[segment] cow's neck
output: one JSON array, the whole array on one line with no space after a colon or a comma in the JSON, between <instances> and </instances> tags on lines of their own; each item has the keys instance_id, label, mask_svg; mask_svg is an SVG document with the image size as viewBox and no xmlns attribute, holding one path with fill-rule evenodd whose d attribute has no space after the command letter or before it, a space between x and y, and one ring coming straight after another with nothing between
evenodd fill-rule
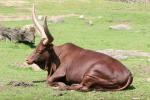
<instances>
[{"instance_id":1,"label":"cow's neck","mask_svg":"<svg viewBox=\"0 0 150 100\"><path fill-rule=\"evenodd\" d=\"M58 47L54 46L52 46L54 47L48 50L50 54L49 63L50 61L49 66L52 66L48 68L48 75L50 75L51 76L56 70L60 64L59 54L59 50Z\"/></svg>"}]
</instances>

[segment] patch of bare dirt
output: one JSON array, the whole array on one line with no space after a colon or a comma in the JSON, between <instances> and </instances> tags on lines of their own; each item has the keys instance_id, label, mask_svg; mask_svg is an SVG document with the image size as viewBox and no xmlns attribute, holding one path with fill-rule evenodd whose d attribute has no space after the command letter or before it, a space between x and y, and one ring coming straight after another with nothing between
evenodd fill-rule
<instances>
[{"instance_id":1,"label":"patch of bare dirt","mask_svg":"<svg viewBox=\"0 0 150 100\"><path fill-rule=\"evenodd\" d=\"M10 81L7 85L15 86L26 87L31 87L35 85L33 83L23 82L14 81Z\"/></svg>"},{"instance_id":2,"label":"patch of bare dirt","mask_svg":"<svg viewBox=\"0 0 150 100\"><path fill-rule=\"evenodd\" d=\"M0 1L0 5L1 5L9 7L13 7L11 6L15 7L13 6L17 7L20 7L25 4L30 3L28 1L18 0L2 0Z\"/></svg>"},{"instance_id":3,"label":"patch of bare dirt","mask_svg":"<svg viewBox=\"0 0 150 100\"><path fill-rule=\"evenodd\" d=\"M55 3L65 3L66 0L50 0L52 2ZM93 2L90 0L78 0L78 2L87 3ZM49 1L49 0L46 0L48 1Z\"/></svg>"},{"instance_id":4,"label":"patch of bare dirt","mask_svg":"<svg viewBox=\"0 0 150 100\"><path fill-rule=\"evenodd\" d=\"M69 14L65 14L59 15L49 16L47 17L48 21L48 22L55 23L62 23L66 20L65 19L72 17L76 17L80 19L81 21L86 22L84 23L91 26L95 24L93 23L101 19L102 17L103 16L94 17L90 16L86 16L79 14L71 13ZM0 21L3 21L1 22L6 21L16 21L27 20L31 20L32 16L31 18L31 15L0 15ZM37 19L42 22L44 20L44 16L40 15L36 17L38 18ZM31 9L30 10L31 12Z\"/></svg>"},{"instance_id":5,"label":"patch of bare dirt","mask_svg":"<svg viewBox=\"0 0 150 100\"><path fill-rule=\"evenodd\" d=\"M64 22L64 19L67 18L76 16L80 16L79 15L72 13L73 14L60 15L55 16L51 16L47 19L50 21L56 23L60 22Z\"/></svg>"},{"instance_id":6,"label":"patch of bare dirt","mask_svg":"<svg viewBox=\"0 0 150 100\"><path fill-rule=\"evenodd\" d=\"M1 85L0 86L0 92L3 92L1 91L5 90L5 86Z\"/></svg>"},{"instance_id":7,"label":"patch of bare dirt","mask_svg":"<svg viewBox=\"0 0 150 100\"><path fill-rule=\"evenodd\" d=\"M150 75L150 66L145 66L147 67L142 68L144 73L149 73ZM150 78L149 77L149 79L150 79Z\"/></svg>"},{"instance_id":8,"label":"patch of bare dirt","mask_svg":"<svg viewBox=\"0 0 150 100\"><path fill-rule=\"evenodd\" d=\"M64 0L51 0L51 2L56 3L64 3L66 1ZM50 0L48 0L48 1L49 1Z\"/></svg>"},{"instance_id":9,"label":"patch of bare dirt","mask_svg":"<svg viewBox=\"0 0 150 100\"><path fill-rule=\"evenodd\" d=\"M103 50L99 50L96 52L100 52L108 55L118 59L125 59L129 57L146 57L150 58L150 53L146 52L139 51L135 50L116 50L110 49L107 49Z\"/></svg>"},{"instance_id":10,"label":"patch of bare dirt","mask_svg":"<svg viewBox=\"0 0 150 100\"><path fill-rule=\"evenodd\" d=\"M27 20L31 19L31 16L21 15L0 15L0 21L16 21L23 20Z\"/></svg>"},{"instance_id":11,"label":"patch of bare dirt","mask_svg":"<svg viewBox=\"0 0 150 100\"><path fill-rule=\"evenodd\" d=\"M150 1L150 0L109 0L112 1L117 1L118 3L118 1L122 2L131 3L149 3Z\"/></svg>"},{"instance_id":12,"label":"patch of bare dirt","mask_svg":"<svg viewBox=\"0 0 150 100\"><path fill-rule=\"evenodd\" d=\"M0 15L0 21L13 21L26 20L31 20L31 15L26 16L28 15ZM66 18L77 16L80 16L78 14L70 13L72 14L60 15L54 16L50 16L48 17L48 21L50 21L55 23L64 21L65 17ZM42 16L38 16L38 17L40 21L40 17Z\"/></svg>"},{"instance_id":13,"label":"patch of bare dirt","mask_svg":"<svg viewBox=\"0 0 150 100\"><path fill-rule=\"evenodd\" d=\"M131 29L131 26L127 24L115 24L117 25L109 26L110 29L119 30L127 30Z\"/></svg>"}]
</instances>

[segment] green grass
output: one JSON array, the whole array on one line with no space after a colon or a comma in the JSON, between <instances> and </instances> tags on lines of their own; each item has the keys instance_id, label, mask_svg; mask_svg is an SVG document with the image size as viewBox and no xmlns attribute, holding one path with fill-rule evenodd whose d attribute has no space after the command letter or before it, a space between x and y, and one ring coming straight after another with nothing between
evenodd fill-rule
<instances>
[{"instance_id":1,"label":"green grass","mask_svg":"<svg viewBox=\"0 0 150 100\"><path fill-rule=\"evenodd\" d=\"M16 13L16 9L13 7L7 7L7 8L4 6L0 6L0 10L1 8L0 13L6 14L11 13L11 14Z\"/></svg>"},{"instance_id":2,"label":"green grass","mask_svg":"<svg viewBox=\"0 0 150 100\"><path fill-rule=\"evenodd\" d=\"M71 42L85 48L94 50L105 49L114 49L135 50L139 50L147 52L150 52L150 44L149 40L150 36L150 12L150 5L141 4L128 4L124 3L107 1L99 0L81 0L75 1L67 0L63 3L54 2L54 0L44 0L35 2L38 14L49 15L55 15L75 13L78 14L83 14L89 19L93 21L94 25L92 26L87 25L85 21L82 20L77 17L71 17L65 19L64 23L49 23L49 27L51 32L55 39L53 44L59 45L67 42ZM27 69L19 68L15 63L22 63L26 60L24 59L34 50L22 44L16 44L9 42L4 42L4 41L0 43L0 100L35 100L61 100L102 100L132 100L130 99L149 100L150 98L150 82L147 81L150 75L150 62L148 62L147 58L137 58L133 57L120 61L124 64L130 69L134 76L133 87L136 89L128 89L123 91L113 92L89 92L85 93L74 91L61 91L66 94L62 96L53 96L57 91L46 85L46 83L36 83L36 86L32 87L22 88L24 87L14 87L6 85L8 83L12 80L22 81L29 82L46 79L46 72L42 71L36 72L31 69ZM5 15L10 15L14 13L18 15L30 15L29 10L25 10L27 6L27 8L31 8L33 1L29 0L29 3L22 6L23 9L20 9L13 7L0 6L0 14ZM0 22L4 25L10 27L20 27L27 24L32 24L31 20L23 20L21 21L12 21ZM120 31L108 29L110 25L113 25L125 22L130 24L132 28L131 30ZM36 37L36 44L38 44L40 37ZM98 19L99 15L103 18Z\"/></svg>"}]
</instances>

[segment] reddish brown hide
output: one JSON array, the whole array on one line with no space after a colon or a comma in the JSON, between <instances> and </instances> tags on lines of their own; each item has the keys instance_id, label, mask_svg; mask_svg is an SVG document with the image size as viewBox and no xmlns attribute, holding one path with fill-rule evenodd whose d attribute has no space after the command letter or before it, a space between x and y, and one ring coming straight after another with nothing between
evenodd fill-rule
<instances>
[{"instance_id":1,"label":"reddish brown hide","mask_svg":"<svg viewBox=\"0 0 150 100\"><path fill-rule=\"evenodd\" d=\"M59 88L60 89L72 90L87 91L94 89L98 90L107 91L107 90L111 91L118 90L122 90L128 87L132 82L133 78L131 72L121 63L117 60L107 55L93 51L81 48L71 43L67 43L59 46L54 46L52 42L53 38L48 30L47 24L46 21L46 16L44 26L40 26L37 21L34 9L34 6L33 8L33 12L32 17L33 15L33 21L35 25L40 32L43 32L42 35L44 34L46 35L41 37L43 38L33 53L27 58L27 62L28 64L32 64L34 63L38 65L41 69L46 70L48 71L47 82L50 86L54 86Z\"/></svg>"}]
</instances>

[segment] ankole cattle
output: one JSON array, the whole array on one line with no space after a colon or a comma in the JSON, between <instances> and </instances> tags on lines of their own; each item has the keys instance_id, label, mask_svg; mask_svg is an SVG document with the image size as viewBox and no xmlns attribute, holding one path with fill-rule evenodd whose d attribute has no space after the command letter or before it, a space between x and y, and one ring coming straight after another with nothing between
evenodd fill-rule
<instances>
[{"instance_id":1,"label":"ankole cattle","mask_svg":"<svg viewBox=\"0 0 150 100\"><path fill-rule=\"evenodd\" d=\"M33 22L35 26L41 34L42 38L40 42L37 46L35 50L26 60L28 64L33 64L33 63L37 64L40 68L47 71L48 72L47 79L47 84L53 87L57 87L59 89L71 90L88 91L92 90L111 91L122 90L128 87L132 82L133 78L131 73L122 63L115 59L107 55L90 50L85 49L75 45L75 44L70 43L66 43L62 45L56 47L53 43L54 38L51 35L47 25L47 20L46 16L44 19L44 23L45 24L41 25L38 23L35 11L35 7L33 5L32 18Z\"/></svg>"}]
</instances>

